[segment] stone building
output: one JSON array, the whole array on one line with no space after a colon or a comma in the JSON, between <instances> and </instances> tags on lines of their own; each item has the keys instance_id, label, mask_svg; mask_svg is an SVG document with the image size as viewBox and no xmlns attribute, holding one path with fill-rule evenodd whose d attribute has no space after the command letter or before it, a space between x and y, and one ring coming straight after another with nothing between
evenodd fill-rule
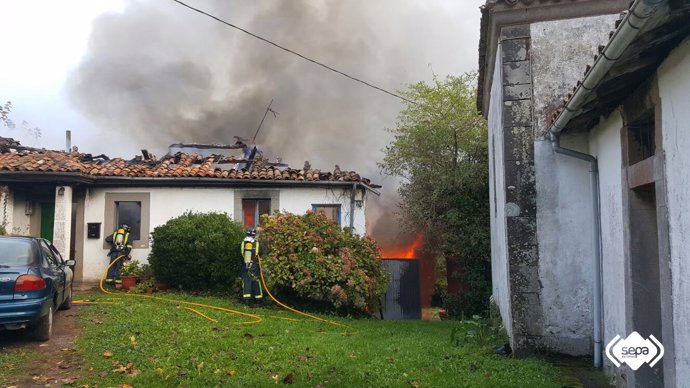
<instances>
[{"instance_id":1,"label":"stone building","mask_svg":"<svg viewBox=\"0 0 690 388\"><path fill-rule=\"evenodd\" d=\"M690 146L690 109L685 108L690 100L690 0L601 1L597 0L489 0L482 9L478 108L489 121L493 296L517 354L544 352L594 356L596 366L603 365L619 386L688 386L690 382L690 330L685 322L690 316L690 265L690 242L683 238L690 230L690 158L684 150ZM632 331L661 340L666 354L653 368L643 364L636 372L628 365L617 366L604 354L606 344L618 335L625 339Z\"/></svg>"}]
</instances>

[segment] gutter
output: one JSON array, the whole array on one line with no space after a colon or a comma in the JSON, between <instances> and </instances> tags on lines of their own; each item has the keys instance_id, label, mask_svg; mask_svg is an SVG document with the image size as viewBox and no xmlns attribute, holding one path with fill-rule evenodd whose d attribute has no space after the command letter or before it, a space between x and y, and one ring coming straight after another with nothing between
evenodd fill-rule
<instances>
[{"instance_id":1,"label":"gutter","mask_svg":"<svg viewBox=\"0 0 690 388\"><path fill-rule=\"evenodd\" d=\"M593 330L594 352L594 368L601 368L603 357L603 335L602 251L601 240L601 217L598 163L594 156L569 149L560 147L560 135L572 118L580 114L584 105L595 92L597 88L606 75L629 46L645 28L649 20L663 4L669 0L635 0L625 17L584 78L566 104L563 110L558 114L550 128L551 141L552 147L555 153L582 160L590 163L592 201L593 207L593 234L594 256L593 264L594 274L593 297Z\"/></svg>"},{"instance_id":2,"label":"gutter","mask_svg":"<svg viewBox=\"0 0 690 388\"><path fill-rule=\"evenodd\" d=\"M564 108L554 121L550 129L551 133L557 133L565 129L570 120L579 114L586 103L609 71L644 28L649 20L661 6L666 4L668 0L636 0L630 8L627 14L603 50L585 76L583 80L577 87L571 98L567 102Z\"/></svg>"}]
</instances>

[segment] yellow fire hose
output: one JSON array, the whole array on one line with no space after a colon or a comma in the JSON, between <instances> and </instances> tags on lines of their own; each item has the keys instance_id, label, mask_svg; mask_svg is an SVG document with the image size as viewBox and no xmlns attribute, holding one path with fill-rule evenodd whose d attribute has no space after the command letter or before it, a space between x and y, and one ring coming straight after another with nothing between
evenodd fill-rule
<instances>
[{"instance_id":1,"label":"yellow fire hose","mask_svg":"<svg viewBox=\"0 0 690 388\"><path fill-rule=\"evenodd\" d=\"M113 292L106 289L103 285L103 283L109 269L116 263L124 257L124 255L120 255L107 266L102 275L99 284L99 288L103 293L113 295L122 295L131 297L148 298L173 303L180 305L185 305L206 308L223 312L227 314L235 314L247 317L254 320L239 322L239 324L256 324L264 321L261 317L255 314L246 313L234 310L216 306L178 300L174 299L159 297L151 295L122 293ZM184 306L184 308L197 314L213 322L218 322L195 309ZM95 302L84 301L78 300L80 301L74 301L75 304L92 304ZM98 302L101 303L110 303L108 302Z\"/></svg>"},{"instance_id":2,"label":"yellow fire hose","mask_svg":"<svg viewBox=\"0 0 690 388\"><path fill-rule=\"evenodd\" d=\"M103 293L111 295L123 295L133 297L147 298L183 305L206 308L219 311L228 314L235 314L247 317L254 320L239 322L239 324L257 324L263 321L262 317L256 314L246 313L234 310L216 306L198 303L183 301L175 299L159 297L151 295L122 293L114 292L108 290L102 285L109 269L118 261L125 257L121 254L107 266L100 279L99 288ZM257 255L261 280L264 288L271 299L280 306L290 311L307 317L311 319L337 326L353 329L351 326L325 319L300 311L286 305L275 298L268 289L263 272L261 258ZM184 306L182 307L212 322L217 322L217 320L212 318L193 308ZM77 300L72 303L85 305L94 304L115 304L112 302L97 302L81 300ZM300 321L296 319L273 316L268 316L271 318L293 321Z\"/></svg>"},{"instance_id":3,"label":"yellow fire hose","mask_svg":"<svg viewBox=\"0 0 690 388\"><path fill-rule=\"evenodd\" d=\"M266 284L262 267L261 256L257 255L261 280L264 288L269 296L275 303L284 308L295 313L308 317L315 320L331 324L332 325L343 327L350 329L355 329L350 326L340 323L318 317L295 309L284 304L276 299L271 293Z\"/></svg>"}]
</instances>

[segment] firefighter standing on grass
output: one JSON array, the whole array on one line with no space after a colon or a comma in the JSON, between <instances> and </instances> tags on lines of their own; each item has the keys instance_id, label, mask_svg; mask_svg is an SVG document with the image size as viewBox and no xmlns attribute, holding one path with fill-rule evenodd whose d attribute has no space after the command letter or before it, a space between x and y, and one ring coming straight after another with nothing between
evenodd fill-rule
<instances>
[{"instance_id":1,"label":"firefighter standing on grass","mask_svg":"<svg viewBox=\"0 0 690 388\"><path fill-rule=\"evenodd\" d=\"M121 283L120 276L124 261L128 258L132 248L130 237L131 228L127 225L123 224L110 236L105 240L113 245L109 253L110 264L121 256L125 256L118 260L114 265L110 266L107 273L106 282L111 284L116 283Z\"/></svg>"},{"instance_id":2,"label":"firefighter standing on grass","mask_svg":"<svg viewBox=\"0 0 690 388\"><path fill-rule=\"evenodd\" d=\"M241 251L243 259L243 264L241 267L241 271L243 291L243 303L249 305L263 300L263 293L260 281L260 272L258 260L259 250L259 242L256 238L256 233L255 229L248 229L245 237L241 244Z\"/></svg>"}]
</instances>

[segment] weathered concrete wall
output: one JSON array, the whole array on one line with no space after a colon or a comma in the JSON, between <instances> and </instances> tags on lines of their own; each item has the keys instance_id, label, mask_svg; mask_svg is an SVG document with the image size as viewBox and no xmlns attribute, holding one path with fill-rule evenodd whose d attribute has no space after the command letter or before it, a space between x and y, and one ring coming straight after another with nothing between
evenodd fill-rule
<instances>
[{"instance_id":1,"label":"weathered concrete wall","mask_svg":"<svg viewBox=\"0 0 690 388\"><path fill-rule=\"evenodd\" d=\"M626 319L626 260L624 252L627 252L625 231L623 194L624 188L623 164L621 150L621 137L620 132L623 125L622 118L619 111L615 111L608 118L602 121L599 125L591 130L590 135L589 147L591 154L597 157L599 163L602 237L602 257L603 279L604 331L603 343L607 343L617 335L627 336ZM607 373L611 375L620 374L620 369L611 364L608 358L604 358Z\"/></svg>"},{"instance_id":2,"label":"weathered concrete wall","mask_svg":"<svg viewBox=\"0 0 690 388\"><path fill-rule=\"evenodd\" d=\"M690 165L690 132L689 128L690 118L690 110L687 103L690 98L690 39L686 41L673 51L658 70L658 82L662 108L663 143L665 158L665 172L667 195L672 282L673 314L675 355L668 354L664 357L674 357L676 366L676 383L690 383L690 307L690 238L690 175L687 170Z\"/></svg>"},{"instance_id":3,"label":"weathered concrete wall","mask_svg":"<svg viewBox=\"0 0 690 388\"><path fill-rule=\"evenodd\" d=\"M589 170L589 164L580 160L554 154L551 144L547 141L535 142L537 205L537 224L540 255L539 262L539 277L542 288L544 323L544 341L549 344L550 350L573 355L582 355L591 353L592 311L593 243L591 230L592 224L592 209ZM561 135L561 146L587 153L587 135Z\"/></svg>"},{"instance_id":4,"label":"weathered concrete wall","mask_svg":"<svg viewBox=\"0 0 690 388\"><path fill-rule=\"evenodd\" d=\"M18 235L30 235L31 217L25 214L25 208L27 199L24 193L13 192L13 203L11 224L11 228L7 232ZM34 207L33 211L35 212L39 211L40 207L38 204L34 203Z\"/></svg>"},{"instance_id":5,"label":"weathered concrete wall","mask_svg":"<svg viewBox=\"0 0 690 388\"><path fill-rule=\"evenodd\" d=\"M531 26L532 43L531 52L534 102L534 164L536 181L537 223L539 254L539 279L543 310L543 344L548 350L573 355L591 354L592 313L593 239L589 227L592 223L592 207L588 163L561 155L555 155L548 140L548 115L561 105L561 100L582 77L586 65L592 62L597 46L605 43L618 15L607 15L594 17L536 23ZM562 146L588 153L588 134L562 135Z\"/></svg>"},{"instance_id":6,"label":"weathered concrete wall","mask_svg":"<svg viewBox=\"0 0 690 388\"><path fill-rule=\"evenodd\" d=\"M505 207L505 176L503 120L503 114L501 48L500 43L496 55L497 60L492 87L492 96L488 118L489 131L490 189L492 274L492 296L500 311L503 323L508 333L512 334L512 323L510 303L510 290L508 280L508 262L506 246L507 242Z\"/></svg>"},{"instance_id":7,"label":"weathered concrete wall","mask_svg":"<svg viewBox=\"0 0 690 388\"><path fill-rule=\"evenodd\" d=\"M609 32L614 29L614 24L618 17L618 14L592 17L536 23L531 26L532 42L531 56L532 60L532 70L534 81L534 113L535 137L540 140L546 137L550 123L546 118L562 105L562 99L571 92L577 81L583 78L586 66L593 63L593 57L597 52L597 46L607 43Z\"/></svg>"}]
</instances>

